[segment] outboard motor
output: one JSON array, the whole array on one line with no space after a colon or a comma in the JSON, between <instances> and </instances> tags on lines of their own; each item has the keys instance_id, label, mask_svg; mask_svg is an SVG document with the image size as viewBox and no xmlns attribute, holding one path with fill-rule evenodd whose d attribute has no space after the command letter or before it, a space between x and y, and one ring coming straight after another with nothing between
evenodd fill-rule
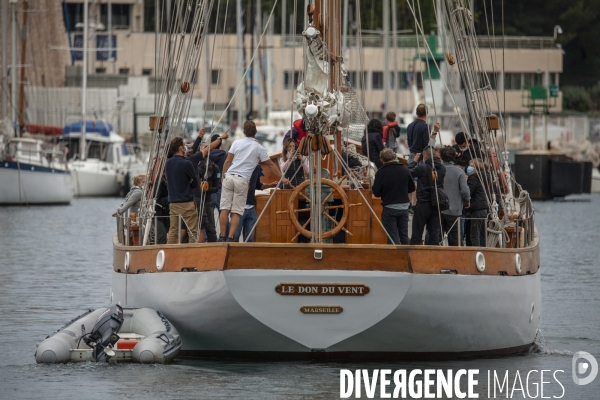
<instances>
[{"instance_id":1,"label":"outboard motor","mask_svg":"<svg viewBox=\"0 0 600 400\"><path fill-rule=\"evenodd\" d=\"M96 362L108 360L115 353L111 350L104 350L109 346L112 348L120 338L117 333L121 328L124 321L123 308L119 305L113 305L100 315L93 328L91 333L83 337L85 343L93 349L92 356Z\"/></svg>"}]
</instances>

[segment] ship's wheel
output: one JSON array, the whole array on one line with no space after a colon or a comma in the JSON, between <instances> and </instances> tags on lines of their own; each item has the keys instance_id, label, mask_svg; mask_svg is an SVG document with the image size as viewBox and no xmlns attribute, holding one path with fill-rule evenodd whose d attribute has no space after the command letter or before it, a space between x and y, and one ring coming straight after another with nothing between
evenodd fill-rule
<instances>
[{"instance_id":1,"label":"ship's wheel","mask_svg":"<svg viewBox=\"0 0 600 400\"><path fill-rule=\"evenodd\" d=\"M329 179L321 178L321 184L331 187L332 190L321 203L322 211L322 215L329 219L334 225L333 229L322 232L322 238L325 239L332 237L342 230L349 234L352 234L344 228L348 216L348 212L350 205L345 192L337 183ZM298 213L303 212L310 211L312 207L312 201L304 194L304 190L310 185L310 181L306 180L295 188L290 197L288 205L290 217L292 223L299 233L309 238L313 238L313 233L306 229L312 218L309 218L302 226L298 219ZM335 192L343 203L340 205L324 206ZM332 209L342 209L342 216L339 222L329 215L328 211ZM295 207L299 196L302 196L310 206L309 208L299 209Z\"/></svg>"}]
</instances>

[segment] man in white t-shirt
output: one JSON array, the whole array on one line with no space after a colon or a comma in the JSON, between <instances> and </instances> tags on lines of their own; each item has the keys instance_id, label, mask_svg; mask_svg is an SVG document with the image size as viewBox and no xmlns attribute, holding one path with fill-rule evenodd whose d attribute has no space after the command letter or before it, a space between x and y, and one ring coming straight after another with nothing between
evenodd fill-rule
<instances>
[{"instance_id":1,"label":"man in white t-shirt","mask_svg":"<svg viewBox=\"0 0 600 400\"><path fill-rule=\"evenodd\" d=\"M243 129L246 138L234 142L229 150L228 155L223 167L223 179L220 207L220 235L219 242L232 241L240 221L240 217L244 212L251 175L258 164L264 169L268 168L275 177L281 178L281 172L270 159L265 148L254 139L257 131L254 121L245 121ZM229 237L225 237L230 212L232 215L229 230Z\"/></svg>"}]
</instances>

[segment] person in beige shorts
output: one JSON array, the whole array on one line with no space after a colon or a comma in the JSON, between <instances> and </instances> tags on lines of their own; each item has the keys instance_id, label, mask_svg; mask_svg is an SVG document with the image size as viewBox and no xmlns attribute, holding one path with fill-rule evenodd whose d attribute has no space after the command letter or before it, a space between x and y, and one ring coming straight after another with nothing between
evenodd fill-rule
<instances>
[{"instance_id":1,"label":"person in beige shorts","mask_svg":"<svg viewBox=\"0 0 600 400\"><path fill-rule=\"evenodd\" d=\"M263 169L268 168L275 177L281 178L281 172L270 159L265 148L256 141L255 136L257 131L254 121L246 121L243 128L245 138L235 141L230 148L223 167L223 180L220 207L221 211L219 219L221 235L218 242L232 241L240 221L241 214L243 215L249 188L249 182L256 166L260 164ZM225 236L230 213L231 217L228 237Z\"/></svg>"}]
</instances>

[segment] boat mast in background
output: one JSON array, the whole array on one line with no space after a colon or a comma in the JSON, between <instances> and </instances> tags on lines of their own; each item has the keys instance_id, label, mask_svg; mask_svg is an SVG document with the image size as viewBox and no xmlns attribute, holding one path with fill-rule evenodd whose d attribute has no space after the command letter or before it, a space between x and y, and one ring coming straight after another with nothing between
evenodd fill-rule
<instances>
[{"instance_id":1,"label":"boat mast in background","mask_svg":"<svg viewBox=\"0 0 600 400\"><path fill-rule=\"evenodd\" d=\"M113 56L113 51L115 51L112 39L113 35L112 20L112 1L108 0L107 4L108 24L108 31L107 46L109 49L108 60L111 65L112 74L115 75L116 73L116 67L115 60Z\"/></svg>"},{"instance_id":2,"label":"boat mast in background","mask_svg":"<svg viewBox=\"0 0 600 400\"><path fill-rule=\"evenodd\" d=\"M384 57L384 74L383 78L384 92L384 103L382 107L382 111L384 115L390 109L389 104L389 85L390 81L389 58L389 30L390 32L389 20L390 0L383 0L383 10L382 14L383 20L383 35Z\"/></svg>"},{"instance_id":3,"label":"boat mast in background","mask_svg":"<svg viewBox=\"0 0 600 400\"><path fill-rule=\"evenodd\" d=\"M242 81L244 74L244 21L241 0L236 0L236 7L237 27L236 31L237 41L237 73L238 81ZM243 95L237 95L237 104L238 114L237 118L238 122L238 126L241 126L245 115L245 100Z\"/></svg>"},{"instance_id":4,"label":"boat mast in background","mask_svg":"<svg viewBox=\"0 0 600 400\"><path fill-rule=\"evenodd\" d=\"M21 76L19 86L19 112L18 116L19 122L19 130L18 134L22 138L22 134L25 129L24 106L24 87L26 79L26 72L25 68L26 60L26 40L27 28L28 6L28 0L25 0L24 3L23 18L23 22L21 38L21 66L20 74Z\"/></svg>"},{"instance_id":5,"label":"boat mast in background","mask_svg":"<svg viewBox=\"0 0 600 400\"><path fill-rule=\"evenodd\" d=\"M17 64L16 39L16 22L17 0L11 0L12 13L11 24L12 44L11 48L12 54L11 79L12 77L11 96L11 107L12 111L11 115L11 119L13 123L17 120L16 111L17 85L17 76L16 72Z\"/></svg>"},{"instance_id":6,"label":"boat mast in background","mask_svg":"<svg viewBox=\"0 0 600 400\"><path fill-rule=\"evenodd\" d=\"M392 81L394 85L394 95L395 99L394 110L398 117L401 113L399 97L400 87L401 87L400 82L402 75L399 71L398 67L397 48L397 21L396 0L392 0L391 8L392 26L393 53L394 72L394 77Z\"/></svg>"},{"instance_id":7,"label":"boat mast in background","mask_svg":"<svg viewBox=\"0 0 600 400\"><path fill-rule=\"evenodd\" d=\"M8 11L7 7L8 3L7 1L1 1L1 5L0 16L1 19L0 24L0 33L2 36L2 49L1 53L2 61L2 74L1 91L0 95L1 99L1 118L3 119L7 118L7 93L8 89L7 80L7 71L6 60L7 56L6 52L7 44L7 17Z\"/></svg>"},{"instance_id":8,"label":"boat mast in background","mask_svg":"<svg viewBox=\"0 0 600 400\"><path fill-rule=\"evenodd\" d=\"M88 0L84 0L84 20L83 43L83 56L82 79L82 119L81 126L80 149L80 159L85 161L86 145L86 99L87 79L88 35L89 16L88 13Z\"/></svg>"}]
</instances>

